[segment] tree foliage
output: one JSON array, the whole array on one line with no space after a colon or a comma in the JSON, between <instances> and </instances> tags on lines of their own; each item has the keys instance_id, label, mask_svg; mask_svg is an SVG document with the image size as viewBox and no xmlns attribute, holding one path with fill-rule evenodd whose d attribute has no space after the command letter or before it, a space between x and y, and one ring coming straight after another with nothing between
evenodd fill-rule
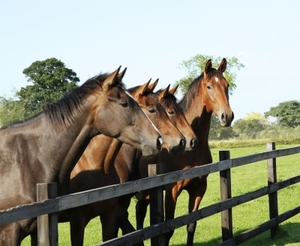
<instances>
[{"instance_id":1,"label":"tree foliage","mask_svg":"<svg viewBox=\"0 0 300 246\"><path fill-rule=\"evenodd\" d=\"M64 95L77 87L77 83L79 79L71 69L66 68L65 64L56 58L52 58L42 61L37 61L33 63L27 68L25 68L23 72L28 79L28 82L33 84L20 89L20 91L16 91L16 99L0 97L0 126L4 126L13 122L23 120L40 112L44 104L58 100Z\"/></svg>"},{"instance_id":2,"label":"tree foliage","mask_svg":"<svg viewBox=\"0 0 300 246\"><path fill-rule=\"evenodd\" d=\"M234 132L233 127L220 127L219 121L216 116L212 116L211 121L211 125L209 134L209 138L210 140L214 140L231 139L237 137L237 134Z\"/></svg>"},{"instance_id":3,"label":"tree foliage","mask_svg":"<svg viewBox=\"0 0 300 246\"><path fill-rule=\"evenodd\" d=\"M178 85L182 92L182 93L186 93L190 84L191 84L194 79L198 77L205 68L206 62L210 59L212 59L213 67L217 68L222 61L223 57L217 57L202 55L197 54L189 59L184 61L179 65L179 69L183 69L187 71L187 75L174 83ZM224 76L228 82L230 86L230 93L232 93L236 87L236 83L237 71L245 66L239 62L238 58L234 57L230 58L226 58L227 62L227 67L225 73L224 71Z\"/></svg>"},{"instance_id":4,"label":"tree foliage","mask_svg":"<svg viewBox=\"0 0 300 246\"><path fill-rule=\"evenodd\" d=\"M253 119L240 119L235 122L233 128L236 133L241 136L246 136L249 138L256 138L257 133L265 129L266 128L266 124L263 120L255 118Z\"/></svg>"},{"instance_id":5,"label":"tree foliage","mask_svg":"<svg viewBox=\"0 0 300 246\"><path fill-rule=\"evenodd\" d=\"M77 87L77 83L79 80L75 72L67 68L63 62L55 58L50 58L43 61L38 61L34 62L27 68L25 68L23 72L28 79L32 84L21 88L16 94L19 100L24 104L25 110L25 118L29 117L41 111L44 104L55 101L59 99L64 95L72 90Z\"/></svg>"},{"instance_id":6,"label":"tree foliage","mask_svg":"<svg viewBox=\"0 0 300 246\"><path fill-rule=\"evenodd\" d=\"M23 120L24 118L24 106L22 102L20 101L16 101L10 98L11 99L7 99L4 97L0 97L0 125L1 127L9 124L13 122Z\"/></svg>"},{"instance_id":7,"label":"tree foliage","mask_svg":"<svg viewBox=\"0 0 300 246\"><path fill-rule=\"evenodd\" d=\"M277 118L277 120L278 124L284 127L294 128L300 125L300 102L298 101L292 100L294 101L291 101L279 103L279 105L275 107L271 107L269 111L265 113L265 117L273 117Z\"/></svg>"}]
</instances>

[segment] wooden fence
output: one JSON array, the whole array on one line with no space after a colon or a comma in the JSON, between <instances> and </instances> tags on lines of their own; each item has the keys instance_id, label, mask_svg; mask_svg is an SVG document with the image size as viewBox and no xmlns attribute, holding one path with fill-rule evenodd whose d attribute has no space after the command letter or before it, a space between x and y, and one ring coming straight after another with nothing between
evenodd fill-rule
<instances>
[{"instance_id":1,"label":"wooden fence","mask_svg":"<svg viewBox=\"0 0 300 246\"><path fill-rule=\"evenodd\" d=\"M277 182L276 162L276 158L300 153L300 146L286 149L275 150L275 144L271 143L267 145L267 151L265 152L242 157L230 159L228 151L220 152L220 162L209 164L182 171L177 171L165 174L158 174L154 171L155 176L121 184L118 184L59 197L55 197L55 184L38 184L37 188L38 192L37 198L39 202L15 207L4 211L0 211L0 226L27 218L38 217L38 238L40 245L57 245L58 241L58 237L57 212L72 208L147 189L159 188L159 192L152 193L152 197L156 197L156 203L149 209L156 214L163 214L162 209L162 186L176 181L216 172L220 172L221 201L198 210L192 213L178 217L168 221L162 221L162 216L154 217L151 226L103 243L98 245L130 245L152 237L151 245L159 245L163 234L171 230L174 230L191 222L202 219L217 213L221 212L222 224L222 235L223 243L220 245L237 245L267 230L271 229L271 238L275 235L279 224L297 214L300 213L300 205L288 211L278 215L277 191L296 183L300 182L300 169L298 169L299 175ZM232 226L232 207L239 205L260 197L265 195L269 195L269 202L270 220L254 228L233 237ZM231 186L230 169L260 161L267 160L268 174L268 185L260 189L235 197L231 197Z\"/></svg>"}]
</instances>

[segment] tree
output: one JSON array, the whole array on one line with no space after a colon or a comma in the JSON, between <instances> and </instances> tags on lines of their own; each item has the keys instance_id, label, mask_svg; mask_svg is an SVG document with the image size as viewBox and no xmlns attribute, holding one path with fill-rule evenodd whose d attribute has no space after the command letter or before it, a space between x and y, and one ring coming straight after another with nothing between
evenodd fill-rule
<instances>
[{"instance_id":1,"label":"tree","mask_svg":"<svg viewBox=\"0 0 300 246\"><path fill-rule=\"evenodd\" d=\"M70 69L66 68L65 64L61 61L55 58L50 58L43 61L37 61L33 63L27 68L25 68L23 72L28 79L28 81L34 84L30 85L21 88L16 94L20 101L20 102L24 104L25 112L24 118L27 118L31 116L36 114L42 110L42 106L47 103L55 101L59 99L64 95L72 90L77 87L77 83L79 80L75 72Z\"/></svg>"},{"instance_id":2,"label":"tree","mask_svg":"<svg viewBox=\"0 0 300 246\"><path fill-rule=\"evenodd\" d=\"M193 81L194 79L198 77L205 68L206 63L211 58L213 62L213 67L217 68L222 61L223 57L217 57L201 55L197 54L196 56L192 57L188 60L184 60L179 66L179 69L185 69L188 75L175 82L175 85L179 85L180 90L183 94L187 92L189 86ZM224 76L230 85L229 92L231 95L236 87L236 83L237 71L245 66L239 62L238 58L233 57L231 58L226 58L227 62L227 67L225 73L224 71ZM219 127L218 128L219 124L215 123L218 122L212 117L210 132L210 139L217 139L224 138L224 136L234 137L234 133L231 129L226 131Z\"/></svg>"},{"instance_id":3,"label":"tree","mask_svg":"<svg viewBox=\"0 0 300 246\"><path fill-rule=\"evenodd\" d=\"M19 121L24 119L24 106L22 102L13 100L14 99L7 99L4 97L0 97L0 127L2 127L16 121Z\"/></svg>"},{"instance_id":4,"label":"tree","mask_svg":"<svg viewBox=\"0 0 300 246\"><path fill-rule=\"evenodd\" d=\"M179 85L179 89L180 88L182 93L186 93L191 82L201 74L201 71L204 71L205 66L207 61L212 58L213 63L213 67L217 68L222 60L223 58L224 57L219 57L215 58L212 56L206 56L197 54L196 56L192 57L188 60L184 60L179 66L179 69L183 69L187 71L187 76L175 82L175 85ZM237 73L236 75L237 70L239 70L245 66L243 64L239 62L238 58L233 57L231 58L226 58L227 62L227 67L225 73L224 71L224 76L228 82L230 86L230 93L232 93L236 87L235 80L236 82Z\"/></svg>"},{"instance_id":5,"label":"tree","mask_svg":"<svg viewBox=\"0 0 300 246\"><path fill-rule=\"evenodd\" d=\"M299 125L300 125L300 102L298 101L292 100L294 101L283 102L279 104L279 105L275 107L271 107L269 111L264 113L265 117L273 117L277 118L277 120L278 124L284 127L294 128Z\"/></svg>"},{"instance_id":6,"label":"tree","mask_svg":"<svg viewBox=\"0 0 300 246\"><path fill-rule=\"evenodd\" d=\"M251 113L247 113L247 116L243 119L246 120L258 120L262 122L263 123L267 123L267 121L262 114L261 114L257 112L253 112Z\"/></svg>"},{"instance_id":7,"label":"tree","mask_svg":"<svg viewBox=\"0 0 300 246\"><path fill-rule=\"evenodd\" d=\"M260 119L254 118L250 119L244 118L246 119L240 119L235 122L233 126L233 130L241 137L241 136L244 138L252 138L250 139L256 138L258 133L266 128L266 126L265 122Z\"/></svg>"},{"instance_id":8,"label":"tree","mask_svg":"<svg viewBox=\"0 0 300 246\"><path fill-rule=\"evenodd\" d=\"M209 135L209 139L212 140L216 140L231 139L237 137L237 135L234 131L232 127L219 127L219 121L217 117L213 116L211 120L211 125Z\"/></svg>"}]
</instances>

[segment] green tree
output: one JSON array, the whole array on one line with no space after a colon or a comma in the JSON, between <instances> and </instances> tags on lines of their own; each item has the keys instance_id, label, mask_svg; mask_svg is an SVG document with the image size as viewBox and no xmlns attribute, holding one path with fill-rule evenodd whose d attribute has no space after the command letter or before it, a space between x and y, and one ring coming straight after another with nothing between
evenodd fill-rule
<instances>
[{"instance_id":1,"label":"green tree","mask_svg":"<svg viewBox=\"0 0 300 246\"><path fill-rule=\"evenodd\" d=\"M7 99L4 97L0 97L0 127L7 125L13 122L23 120L24 118L24 104L20 101L16 101L10 98L11 99Z\"/></svg>"},{"instance_id":2,"label":"green tree","mask_svg":"<svg viewBox=\"0 0 300 246\"><path fill-rule=\"evenodd\" d=\"M197 54L197 55L192 57L188 60L184 60L179 66L179 70L180 69L186 70L187 74L188 75L175 82L175 85L179 85L179 89L180 88L182 93L186 93L187 90L192 81L199 76L204 69L207 61L212 58L213 63L213 67L217 68L222 60L224 58L222 57L217 57L201 55ZM230 58L226 58L227 62L227 67L225 73L224 71L224 76L228 82L230 86L230 93L232 93L236 87L235 83L237 75L237 71L244 67L244 65L243 64L239 62L238 58L234 57Z\"/></svg>"},{"instance_id":3,"label":"green tree","mask_svg":"<svg viewBox=\"0 0 300 246\"><path fill-rule=\"evenodd\" d=\"M47 103L55 101L62 97L65 94L77 87L79 80L75 72L67 68L63 62L55 58L50 58L43 61L37 61L33 63L27 68L25 68L23 72L28 79L32 84L21 88L16 94L19 100L24 104L25 112L24 118L27 118L36 114L42 110L42 106Z\"/></svg>"},{"instance_id":4,"label":"green tree","mask_svg":"<svg viewBox=\"0 0 300 246\"><path fill-rule=\"evenodd\" d=\"M251 119L243 118L245 119L240 119L235 122L233 126L233 130L237 133L240 138L247 138L252 139L257 137L258 133L265 129L267 125L266 124L262 119L254 118L249 118Z\"/></svg>"},{"instance_id":5,"label":"green tree","mask_svg":"<svg viewBox=\"0 0 300 246\"><path fill-rule=\"evenodd\" d=\"M216 116L215 118L214 115L211 120L211 125L210 129L209 138L211 140L216 140L231 139L237 137L237 135L234 131L232 127L219 127L219 121Z\"/></svg>"},{"instance_id":6,"label":"green tree","mask_svg":"<svg viewBox=\"0 0 300 246\"><path fill-rule=\"evenodd\" d=\"M279 103L279 105L275 107L271 107L269 111L264 113L265 117L275 117L277 120L278 124L284 127L294 128L300 125L300 102L298 101L294 100L292 101L291 101Z\"/></svg>"}]
</instances>

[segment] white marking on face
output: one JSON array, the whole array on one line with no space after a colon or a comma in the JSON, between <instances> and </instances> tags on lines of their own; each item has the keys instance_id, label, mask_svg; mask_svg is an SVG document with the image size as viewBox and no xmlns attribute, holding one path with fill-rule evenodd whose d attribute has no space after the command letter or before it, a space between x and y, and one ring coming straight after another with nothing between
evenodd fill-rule
<instances>
[{"instance_id":1,"label":"white marking on face","mask_svg":"<svg viewBox=\"0 0 300 246\"><path fill-rule=\"evenodd\" d=\"M216 76L215 78L216 82L219 82L219 80Z\"/></svg>"}]
</instances>

